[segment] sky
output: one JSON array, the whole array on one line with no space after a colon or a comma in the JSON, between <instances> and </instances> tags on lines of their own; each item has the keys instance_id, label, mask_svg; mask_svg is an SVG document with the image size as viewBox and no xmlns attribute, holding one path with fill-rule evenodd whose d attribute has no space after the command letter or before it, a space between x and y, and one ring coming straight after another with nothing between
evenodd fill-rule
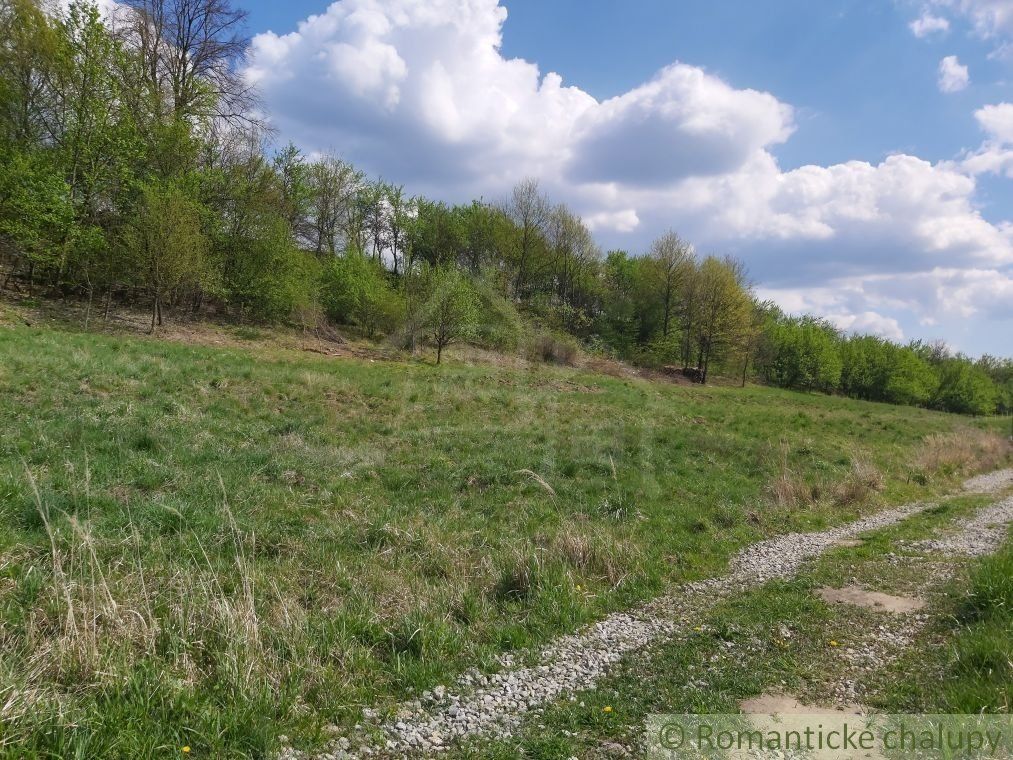
<instances>
[{"instance_id":1,"label":"sky","mask_svg":"<svg viewBox=\"0 0 1013 760\"><path fill-rule=\"evenodd\" d=\"M581 214L602 246L643 253L662 232L676 230L702 253L732 254L745 262L758 293L790 311L820 314L846 330L873 332L898 341L942 338L958 351L1013 355L1013 0L590 0L338 0L334 2L243 0L253 38L245 75L258 86L281 143L291 140L309 154L332 152L372 174L446 202L502 199L521 178L537 177L544 192Z\"/></svg>"}]
</instances>

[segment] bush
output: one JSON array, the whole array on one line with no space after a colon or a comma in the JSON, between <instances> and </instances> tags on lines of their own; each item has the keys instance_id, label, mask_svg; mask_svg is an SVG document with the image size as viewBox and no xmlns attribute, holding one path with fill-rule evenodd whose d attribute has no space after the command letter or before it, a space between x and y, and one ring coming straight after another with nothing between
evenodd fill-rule
<instances>
[{"instance_id":1,"label":"bush","mask_svg":"<svg viewBox=\"0 0 1013 760\"><path fill-rule=\"evenodd\" d=\"M389 285L386 272L380 264L358 253L350 252L344 256L334 259L324 269L321 280L321 300L328 317L339 324L355 325L364 329L371 338L378 332L386 334L397 328L403 318L404 310L403 298Z\"/></svg>"},{"instance_id":2,"label":"bush","mask_svg":"<svg viewBox=\"0 0 1013 760\"><path fill-rule=\"evenodd\" d=\"M575 339L567 335L545 331L538 331L531 337L527 352L529 360L566 365L573 365L579 353L579 347Z\"/></svg>"},{"instance_id":3,"label":"bush","mask_svg":"<svg viewBox=\"0 0 1013 760\"><path fill-rule=\"evenodd\" d=\"M287 320L314 310L318 301L321 266L316 258L292 245L285 220L278 219L255 235L248 238L231 239L224 253L227 262L226 299L231 304L240 308L245 315L264 321L273 322Z\"/></svg>"},{"instance_id":4,"label":"bush","mask_svg":"<svg viewBox=\"0 0 1013 760\"><path fill-rule=\"evenodd\" d=\"M525 331L524 320L512 302L501 294L490 278L482 277L475 281L474 288L479 301L479 310L482 317L476 328L474 337L477 343L492 350L504 352L516 351L520 344Z\"/></svg>"}]
</instances>

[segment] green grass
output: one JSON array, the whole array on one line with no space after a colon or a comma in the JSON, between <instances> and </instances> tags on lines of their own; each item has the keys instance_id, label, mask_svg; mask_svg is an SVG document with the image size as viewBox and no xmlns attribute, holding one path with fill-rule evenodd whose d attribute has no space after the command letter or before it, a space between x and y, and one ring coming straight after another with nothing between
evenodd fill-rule
<instances>
[{"instance_id":1,"label":"green grass","mask_svg":"<svg viewBox=\"0 0 1013 760\"><path fill-rule=\"evenodd\" d=\"M895 687L890 694L891 706L927 712L984 713L1009 713L1013 707L1013 538L998 553L975 562L969 571L957 579L949 589L943 612L927 636L899 665Z\"/></svg>"},{"instance_id":2,"label":"green grass","mask_svg":"<svg viewBox=\"0 0 1013 760\"><path fill-rule=\"evenodd\" d=\"M498 758L529 757L541 760L613 756L609 745L640 747L645 723L649 715L737 713L740 701L766 692L792 694L808 704L835 704L827 686L842 675L857 675L839 655L841 649L868 639L883 620L881 611L823 602L814 591L821 586L855 582L887 593L904 594L918 588L923 594L926 568L920 561L896 563L890 558L905 551L904 542L931 537L992 500L983 496L952 497L912 518L863 536L863 546L835 549L808 563L804 572L794 579L769 583L732 596L698 612L683 632L627 657L592 689L550 705L542 714L527 717L514 737L506 740L475 739L452 753L450 757ZM922 636L909 651L882 672L871 674L869 706L883 712L1007 712L1011 679L1009 669L1010 623L1009 614L1010 572L1008 551L979 563L967 583L966 559L933 557L932 561L956 564L959 579L929 593L932 635ZM965 629L954 621L975 622Z\"/></svg>"},{"instance_id":3,"label":"green grass","mask_svg":"<svg viewBox=\"0 0 1013 760\"><path fill-rule=\"evenodd\" d=\"M762 536L846 520L877 505L924 497L1007 455L987 433L994 423L919 410L759 388L687 387L620 379L562 368L330 360L275 348L209 348L61 329L0 328L0 738L5 753L22 757L125 757L175 755L187 744L196 756L264 756L285 733L300 747L320 744L323 725L355 723L363 705L386 707L472 666L493 668L495 654L536 645L602 615L653 596L673 582L715 574L737 548Z\"/></svg>"}]
</instances>

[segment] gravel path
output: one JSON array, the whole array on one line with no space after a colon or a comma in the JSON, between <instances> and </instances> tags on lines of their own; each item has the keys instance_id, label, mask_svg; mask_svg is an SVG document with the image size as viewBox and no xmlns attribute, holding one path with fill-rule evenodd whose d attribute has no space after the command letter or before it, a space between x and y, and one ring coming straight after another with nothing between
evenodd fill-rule
<instances>
[{"instance_id":1,"label":"gravel path","mask_svg":"<svg viewBox=\"0 0 1013 760\"><path fill-rule=\"evenodd\" d=\"M839 704L848 704L863 701L870 678L884 667L899 658L930 620L932 616L924 613L904 614L884 614L876 630L868 631L862 639L839 653L850 664L848 673L834 682L829 690ZM994 553L1001 547L1008 534L1008 524L1013 521L1013 495L1001 501L981 509L943 538L913 542L908 545L917 550L954 557L979 557ZM952 562L929 560L920 584L912 593L920 595L952 578L957 568ZM916 561L915 557L894 555L899 563ZM1008 485L1010 481L995 480L996 490Z\"/></svg>"},{"instance_id":2,"label":"gravel path","mask_svg":"<svg viewBox=\"0 0 1013 760\"><path fill-rule=\"evenodd\" d=\"M969 492L982 493L997 493L1005 488L1013 485L1013 468L1009 468L988 473L967 480L964 484L964 490Z\"/></svg>"},{"instance_id":3,"label":"gravel path","mask_svg":"<svg viewBox=\"0 0 1013 760\"><path fill-rule=\"evenodd\" d=\"M914 542L910 545L917 550L936 552L950 555L981 556L993 553L998 550L1008 535L1007 526L1013 519L1013 496L980 510L957 531L939 538Z\"/></svg>"},{"instance_id":4,"label":"gravel path","mask_svg":"<svg viewBox=\"0 0 1013 760\"><path fill-rule=\"evenodd\" d=\"M385 737L374 744L363 734L353 743L348 737L338 737L319 759L328 760L370 755L401 756L438 753L456 739L479 734L508 736L527 713L565 694L590 688L624 655L687 628L689 620L727 594L796 574L806 560L816 557L841 540L889 526L925 510L930 504L911 504L887 510L845 525L819 532L788 534L747 546L732 560L730 572L722 577L684 585L677 592L657 598L635 611L616 613L576 633L558 639L541 651L538 665L515 668L509 655L503 658L504 672L488 675L470 671L449 688L440 686L422 695L422 700L403 703L394 718L381 722L375 711L365 710L362 718ZM996 492L1013 482L1013 469L969 480L964 488L978 492ZM1013 497L981 513L981 531L988 531L1006 513L997 508L1013 509ZM976 530L969 542L977 546L992 545ZM307 757L289 748L281 754L285 760Z\"/></svg>"}]
</instances>

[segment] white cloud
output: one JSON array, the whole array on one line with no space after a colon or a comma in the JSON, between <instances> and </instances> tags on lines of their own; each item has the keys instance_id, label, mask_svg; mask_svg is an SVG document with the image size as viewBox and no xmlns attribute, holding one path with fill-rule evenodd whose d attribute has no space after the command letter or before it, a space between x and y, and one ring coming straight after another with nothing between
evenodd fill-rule
<instances>
[{"instance_id":1,"label":"white cloud","mask_svg":"<svg viewBox=\"0 0 1013 760\"><path fill-rule=\"evenodd\" d=\"M975 117L979 124L989 135L992 139L1001 144L1013 144L1013 103L1002 103L993 105L986 105L975 112Z\"/></svg>"},{"instance_id":2,"label":"white cloud","mask_svg":"<svg viewBox=\"0 0 1013 760\"><path fill-rule=\"evenodd\" d=\"M335 150L370 172L449 201L501 197L525 175L540 178L543 189L581 213L605 244L644 250L651 237L673 227L704 249L734 253L744 260L755 278L786 300L801 292L807 308L891 336L936 316L938 282L954 293L950 301L973 305L979 318L1007 312L991 294L997 283L1009 283L1013 264L1013 233L1009 225L989 223L977 210L974 161L1013 168L1013 157L968 155L955 162L931 163L911 155L893 155L878 163L859 161L782 170L771 151L794 130L793 109L769 93L739 88L698 67L677 62L631 90L602 102L526 60L504 58L500 45L506 10L491 0L337 0L321 15L308 17L291 35L261 34L254 38L247 76L257 83L282 135L309 151ZM1010 104L982 108L976 115L995 151L1009 153ZM966 68L950 56L946 88L967 85ZM999 273L956 280L960 271ZM961 311L944 310L954 320Z\"/></svg>"},{"instance_id":3,"label":"white cloud","mask_svg":"<svg viewBox=\"0 0 1013 760\"><path fill-rule=\"evenodd\" d=\"M946 18L934 15L926 10L921 16L910 23L909 27L914 35L919 38L924 38L930 35L938 33L944 33L948 31L950 26L949 22Z\"/></svg>"},{"instance_id":4,"label":"white cloud","mask_svg":"<svg viewBox=\"0 0 1013 760\"><path fill-rule=\"evenodd\" d=\"M723 174L741 167L756 151L786 140L793 130L792 109L768 93L737 89L695 67L675 63L663 70L651 81L587 111L577 125L577 134L568 174L577 181L669 184L680 177Z\"/></svg>"},{"instance_id":5,"label":"white cloud","mask_svg":"<svg viewBox=\"0 0 1013 760\"><path fill-rule=\"evenodd\" d=\"M935 0L937 5L948 8L968 19L978 35L984 38L1006 37L1013 36L1013 0Z\"/></svg>"},{"instance_id":6,"label":"white cloud","mask_svg":"<svg viewBox=\"0 0 1013 760\"><path fill-rule=\"evenodd\" d=\"M899 323L896 319L882 315L873 311L866 311L856 314L830 314L826 317L841 330L854 333L869 333L900 342L904 339L904 332Z\"/></svg>"},{"instance_id":7,"label":"white cloud","mask_svg":"<svg viewBox=\"0 0 1013 760\"><path fill-rule=\"evenodd\" d=\"M978 150L967 155L960 164L964 170L973 175L989 173L1001 175L1013 178L1013 103L1001 103L993 105L987 105L975 112L975 117L981 127L987 134L986 140Z\"/></svg>"},{"instance_id":8,"label":"white cloud","mask_svg":"<svg viewBox=\"0 0 1013 760\"><path fill-rule=\"evenodd\" d=\"M591 231L610 230L622 233L631 232L637 228L640 223L639 218L635 209L624 209L617 211L602 211L588 214L584 216L584 220Z\"/></svg>"},{"instance_id":9,"label":"white cloud","mask_svg":"<svg viewBox=\"0 0 1013 760\"><path fill-rule=\"evenodd\" d=\"M960 63L956 55L945 56L940 62L938 73L938 85L941 92L952 93L960 91L966 88L970 82L968 68Z\"/></svg>"}]
</instances>

